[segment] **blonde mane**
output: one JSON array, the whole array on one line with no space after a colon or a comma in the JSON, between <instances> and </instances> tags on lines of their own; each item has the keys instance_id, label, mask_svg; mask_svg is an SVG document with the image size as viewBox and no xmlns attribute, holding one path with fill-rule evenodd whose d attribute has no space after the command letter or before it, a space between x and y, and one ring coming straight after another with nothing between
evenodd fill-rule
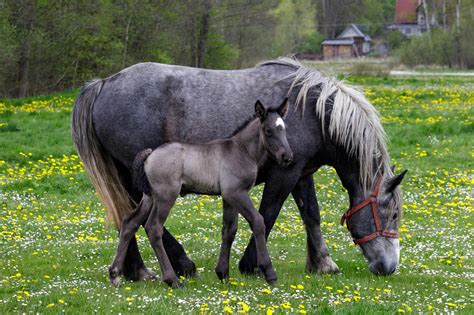
<instances>
[{"instance_id":1,"label":"blonde mane","mask_svg":"<svg viewBox=\"0 0 474 315\"><path fill-rule=\"evenodd\" d=\"M357 159L360 165L360 181L365 191L370 191L378 175L394 176L390 166L390 160L386 144L386 135L381 124L378 111L373 107L360 90L334 78L323 76L320 72L313 68L306 67L294 58L281 58L259 64L261 66L274 64L292 67L296 70L288 78L293 79L288 95L296 88L300 88L295 102L296 108L304 112L308 93L311 88L316 87L321 91L315 103L315 110L317 115L321 120L321 125L325 126L326 103L332 105L328 128L322 128L324 138L329 135L331 140L345 148L347 153ZM378 165L374 165L374 161L378 161Z\"/></svg>"}]
</instances>

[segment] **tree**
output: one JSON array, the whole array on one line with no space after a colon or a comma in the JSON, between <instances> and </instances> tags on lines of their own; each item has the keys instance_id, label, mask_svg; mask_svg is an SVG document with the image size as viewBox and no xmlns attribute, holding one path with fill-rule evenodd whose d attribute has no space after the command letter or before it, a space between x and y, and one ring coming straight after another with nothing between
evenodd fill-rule
<instances>
[{"instance_id":1,"label":"tree","mask_svg":"<svg viewBox=\"0 0 474 315\"><path fill-rule=\"evenodd\" d=\"M279 4L272 12L276 19L275 35L273 42L273 56L284 55L294 51L302 46L304 41L308 39L314 33L315 27L315 22L314 18L315 14L315 7L311 0L301 0L297 1L293 0L281 0Z\"/></svg>"}]
</instances>

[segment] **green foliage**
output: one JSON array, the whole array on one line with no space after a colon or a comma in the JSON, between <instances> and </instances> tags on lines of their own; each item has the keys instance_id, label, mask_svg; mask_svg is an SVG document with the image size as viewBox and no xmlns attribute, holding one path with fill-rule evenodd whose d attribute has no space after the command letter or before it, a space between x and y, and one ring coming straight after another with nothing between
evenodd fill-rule
<instances>
[{"instance_id":1,"label":"green foliage","mask_svg":"<svg viewBox=\"0 0 474 315\"><path fill-rule=\"evenodd\" d=\"M228 69L232 68L234 63L237 59L239 55L239 51L230 44L223 39L222 36L216 33L210 33L208 37L208 45L206 54L205 59L205 65L207 68L222 69Z\"/></svg>"},{"instance_id":2,"label":"green foliage","mask_svg":"<svg viewBox=\"0 0 474 315\"><path fill-rule=\"evenodd\" d=\"M399 48L406 40L402 33L397 30L396 30L388 33L387 39L387 43L390 49L393 50Z\"/></svg>"},{"instance_id":3,"label":"green foliage","mask_svg":"<svg viewBox=\"0 0 474 315\"><path fill-rule=\"evenodd\" d=\"M321 34L316 31L313 31L313 32L305 36L302 41L298 49L301 52L319 53L322 49L322 45L321 44L325 39L325 37Z\"/></svg>"},{"instance_id":4,"label":"green foliage","mask_svg":"<svg viewBox=\"0 0 474 315\"><path fill-rule=\"evenodd\" d=\"M286 55L302 45L303 42L314 33L315 23L314 24L315 8L313 2L310 0L281 0L278 6L273 12L277 22L275 33L273 51L274 56Z\"/></svg>"},{"instance_id":5,"label":"green foliage","mask_svg":"<svg viewBox=\"0 0 474 315\"><path fill-rule=\"evenodd\" d=\"M451 66L456 63L455 46L455 38L453 32L444 32L440 30L434 30L431 34L425 33L418 37L414 37L403 45L396 51L396 55L398 55L402 63L412 66L417 65L428 65L433 64Z\"/></svg>"},{"instance_id":6,"label":"green foliage","mask_svg":"<svg viewBox=\"0 0 474 315\"><path fill-rule=\"evenodd\" d=\"M180 1L168 0L156 1L150 0L138 1L130 0L68 1L0 0L0 97L19 95L20 75L26 76L26 82L21 84L29 95L81 86L85 81L98 77L105 77L127 66L140 62L147 61L206 67L224 68L248 66L261 59L270 58L275 24L271 12L279 3L275 0L250 2L246 0L234 1L192 0ZM206 15L209 23L203 26Z\"/></svg>"}]
</instances>

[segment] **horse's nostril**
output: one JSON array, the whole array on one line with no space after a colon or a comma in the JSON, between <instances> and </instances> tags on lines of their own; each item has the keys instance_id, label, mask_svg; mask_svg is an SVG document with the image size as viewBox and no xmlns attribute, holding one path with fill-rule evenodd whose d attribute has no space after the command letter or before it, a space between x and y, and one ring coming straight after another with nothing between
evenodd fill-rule
<instances>
[{"instance_id":1,"label":"horse's nostril","mask_svg":"<svg viewBox=\"0 0 474 315\"><path fill-rule=\"evenodd\" d=\"M382 260L374 263L369 266L370 271L375 274L380 275L389 275L395 272L397 264L393 263L389 263L386 261Z\"/></svg>"},{"instance_id":2,"label":"horse's nostril","mask_svg":"<svg viewBox=\"0 0 474 315\"><path fill-rule=\"evenodd\" d=\"M289 163L293 160L292 159L291 155L283 154L282 157L283 162L288 163Z\"/></svg>"}]
</instances>

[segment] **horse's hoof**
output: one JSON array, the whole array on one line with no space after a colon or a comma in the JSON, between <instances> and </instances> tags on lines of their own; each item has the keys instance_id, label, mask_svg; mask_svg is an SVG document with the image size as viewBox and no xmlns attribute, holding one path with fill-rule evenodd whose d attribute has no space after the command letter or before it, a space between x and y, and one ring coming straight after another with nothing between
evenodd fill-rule
<instances>
[{"instance_id":1,"label":"horse's hoof","mask_svg":"<svg viewBox=\"0 0 474 315\"><path fill-rule=\"evenodd\" d=\"M327 256L319 262L319 264L315 267L317 268L311 267L307 268L310 273L325 274L337 274L340 272L339 268L336 263L332 260L330 256Z\"/></svg>"},{"instance_id":2,"label":"horse's hoof","mask_svg":"<svg viewBox=\"0 0 474 315\"><path fill-rule=\"evenodd\" d=\"M125 264L123 271L123 275L127 281L138 281L143 280L142 276L147 273L147 268L144 266L139 267L137 266L131 266L127 267Z\"/></svg>"},{"instance_id":3,"label":"horse's hoof","mask_svg":"<svg viewBox=\"0 0 474 315\"><path fill-rule=\"evenodd\" d=\"M227 281L229 277L229 272L227 271L221 271L215 270L217 277L218 275L219 280L223 281Z\"/></svg>"},{"instance_id":4,"label":"horse's hoof","mask_svg":"<svg viewBox=\"0 0 474 315\"><path fill-rule=\"evenodd\" d=\"M180 277L182 276L188 278L188 277L192 277L196 275L196 266L193 261L186 257L179 259L177 264L172 266L177 276Z\"/></svg>"},{"instance_id":5,"label":"horse's hoof","mask_svg":"<svg viewBox=\"0 0 474 315\"><path fill-rule=\"evenodd\" d=\"M246 259L242 258L239 263L239 270L241 274L250 275L254 275L258 274L258 270L257 266L252 264L253 263L249 263Z\"/></svg>"},{"instance_id":6,"label":"horse's hoof","mask_svg":"<svg viewBox=\"0 0 474 315\"><path fill-rule=\"evenodd\" d=\"M266 279L266 282L271 286L275 286L277 282L277 278L273 278L271 279Z\"/></svg>"}]
</instances>

